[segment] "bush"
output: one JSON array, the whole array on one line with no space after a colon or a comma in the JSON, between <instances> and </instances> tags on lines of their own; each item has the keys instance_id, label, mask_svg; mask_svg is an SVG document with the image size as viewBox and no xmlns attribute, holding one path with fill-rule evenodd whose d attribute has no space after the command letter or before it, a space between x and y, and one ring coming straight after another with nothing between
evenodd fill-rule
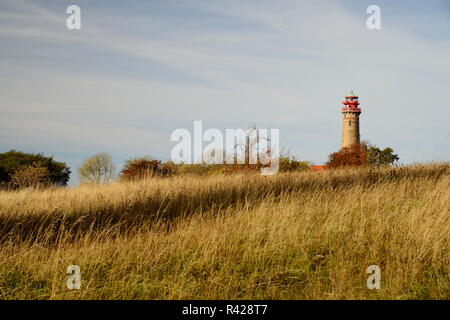
<instances>
[{"instance_id":1,"label":"bush","mask_svg":"<svg viewBox=\"0 0 450 320\"><path fill-rule=\"evenodd\" d=\"M305 171L309 169L309 166L308 162L303 161L299 161L294 158L286 157L280 157L279 164L279 171L284 172Z\"/></svg>"},{"instance_id":2,"label":"bush","mask_svg":"<svg viewBox=\"0 0 450 320\"><path fill-rule=\"evenodd\" d=\"M161 165L161 161L155 160L148 157L144 157L128 160L125 164L124 169L121 171L120 178L124 180L138 180L150 177L159 176L165 176L171 174L173 171L174 165L170 162Z\"/></svg>"},{"instance_id":3,"label":"bush","mask_svg":"<svg viewBox=\"0 0 450 320\"><path fill-rule=\"evenodd\" d=\"M356 144L352 146L347 148L343 148L339 151L329 155L329 159L325 166L328 168L333 168L352 167L367 166L366 144Z\"/></svg>"},{"instance_id":4,"label":"bush","mask_svg":"<svg viewBox=\"0 0 450 320\"><path fill-rule=\"evenodd\" d=\"M34 165L25 166L16 170L11 176L10 182L9 182L12 188L42 187L43 186L48 185L49 181L49 172L47 168L39 165L34 164Z\"/></svg>"}]
</instances>

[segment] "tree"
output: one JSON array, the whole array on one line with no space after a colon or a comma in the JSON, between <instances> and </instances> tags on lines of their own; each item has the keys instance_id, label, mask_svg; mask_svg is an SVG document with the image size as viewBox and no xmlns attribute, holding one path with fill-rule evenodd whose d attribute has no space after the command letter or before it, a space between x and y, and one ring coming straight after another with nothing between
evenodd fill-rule
<instances>
[{"instance_id":1,"label":"tree","mask_svg":"<svg viewBox=\"0 0 450 320\"><path fill-rule=\"evenodd\" d=\"M386 148L382 150L374 145L370 145L367 141L362 143L354 145L350 147L341 149L340 151L333 153L329 155L329 161L325 164L329 168L350 167L361 166L388 166L392 165L399 160L398 155L394 153L392 148Z\"/></svg>"},{"instance_id":2,"label":"tree","mask_svg":"<svg viewBox=\"0 0 450 320\"><path fill-rule=\"evenodd\" d=\"M24 153L18 151L12 150L4 153L0 153L0 184L7 184L11 181L11 177L18 169L30 166L45 167L48 172L48 184L66 185L70 177L70 168L64 163L53 160L53 157L47 157L41 154Z\"/></svg>"},{"instance_id":3,"label":"tree","mask_svg":"<svg viewBox=\"0 0 450 320\"><path fill-rule=\"evenodd\" d=\"M379 148L375 146L369 146L367 149L367 161L369 165L374 166L390 166L394 164L395 162L399 160L399 159L398 155L393 152L393 149L388 147L382 150Z\"/></svg>"},{"instance_id":4,"label":"tree","mask_svg":"<svg viewBox=\"0 0 450 320\"><path fill-rule=\"evenodd\" d=\"M81 182L92 183L97 183L99 184L104 183L108 183L112 181L114 177L116 167L113 163L110 155L106 153L99 153L84 161L84 163L78 168L78 172L79 176Z\"/></svg>"},{"instance_id":5,"label":"tree","mask_svg":"<svg viewBox=\"0 0 450 320\"><path fill-rule=\"evenodd\" d=\"M329 159L325 166L328 168L333 168L352 167L367 166L366 144L356 144L349 147L343 148L339 151L329 155Z\"/></svg>"},{"instance_id":6,"label":"tree","mask_svg":"<svg viewBox=\"0 0 450 320\"><path fill-rule=\"evenodd\" d=\"M42 166L38 164L34 164L19 168L11 175L10 184L13 188L41 187L47 185L49 181L49 172L47 168Z\"/></svg>"}]
</instances>

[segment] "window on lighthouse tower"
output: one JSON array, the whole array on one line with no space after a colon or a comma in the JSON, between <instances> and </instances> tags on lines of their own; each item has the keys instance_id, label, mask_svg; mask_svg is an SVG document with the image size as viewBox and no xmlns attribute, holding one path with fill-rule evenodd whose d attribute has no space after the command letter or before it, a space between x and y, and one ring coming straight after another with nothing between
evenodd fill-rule
<instances>
[{"instance_id":1,"label":"window on lighthouse tower","mask_svg":"<svg viewBox=\"0 0 450 320\"><path fill-rule=\"evenodd\" d=\"M349 120L349 126L351 126L351 120Z\"/></svg>"}]
</instances>

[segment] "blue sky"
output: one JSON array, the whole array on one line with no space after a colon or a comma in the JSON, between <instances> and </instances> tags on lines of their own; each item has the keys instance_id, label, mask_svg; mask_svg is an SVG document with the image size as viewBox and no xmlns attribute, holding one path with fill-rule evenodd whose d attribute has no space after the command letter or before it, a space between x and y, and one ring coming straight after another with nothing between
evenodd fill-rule
<instances>
[{"instance_id":1,"label":"blue sky","mask_svg":"<svg viewBox=\"0 0 450 320\"><path fill-rule=\"evenodd\" d=\"M0 4L0 152L14 149L29 152L43 152L69 164L73 171L71 184L77 183L75 169L84 159L97 152L109 152L119 168L130 157L145 155L167 160L173 144L169 135L177 128L193 129L193 120L203 120L204 128L245 128L254 122L259 128L280 128L280 144L300 159L323 164L329 153L339 149L341 124L340 103L351 89L359 95L363 112L361 116L361 137L381 147L390 146L398 153L403 163L442 160L450 160L450 90L450 5L449 1L343 1L244 0L148 1L43 1L3 0ZM80 5L82 18L82 30L68 30L65 25L67 5ZM366 27L366 8L372 4L380 5L382 30L369 31Z\"/></svg>"}]
</instances>

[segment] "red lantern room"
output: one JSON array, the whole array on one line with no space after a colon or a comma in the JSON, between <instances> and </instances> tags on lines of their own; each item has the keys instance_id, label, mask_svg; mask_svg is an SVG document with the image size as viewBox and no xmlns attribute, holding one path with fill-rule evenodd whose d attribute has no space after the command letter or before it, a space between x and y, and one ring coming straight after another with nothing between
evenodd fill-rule
<instances>
[{"instance_id":1,"label":"red lantern room","mask_svg":"<svg viewBox=\"0 0 450 320\"><path fill-rule=\"evenodd\" d=\"M361 113L361 109L357 106L359 106L358 96L354 95L353 92L352 90L351 93L349 95L345 97L347 99L341 103L345 106L342 108L342 112L354 112Z\"/></svg>"}]
</instances>

